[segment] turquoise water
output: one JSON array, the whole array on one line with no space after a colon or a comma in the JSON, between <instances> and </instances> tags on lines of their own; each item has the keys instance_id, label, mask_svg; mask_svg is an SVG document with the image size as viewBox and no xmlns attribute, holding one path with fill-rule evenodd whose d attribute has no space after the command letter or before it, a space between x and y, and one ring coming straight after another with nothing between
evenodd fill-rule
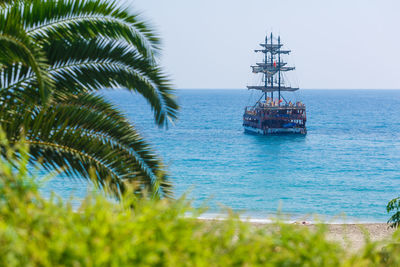
<instances>
[{"instance_id":1,"label":"turquoise water","mask_svg":"<svg viewBox=\"0 0 400 267\"><path fill-rule=\"evenodd\" d=\"M330 217L344 213L353 220L382 222L388 219L385 209L386 202L400 194L400 90L303 90L296 95L307 104L307 122L308 134L304 136L260 136L245 134L242 128L243 107L253 102L249 98L251 94L248 90L178 90L181 109L178 122L167 130L161 130L154 125L148 106L140 97L124 92L105 92L106 96L120 107L163 158L171 175L177 197L188 191L196 206L209 198L212 214L221 205L244 211L252 217L261 217L276 213L279 207L281 212L301 216L308 214L318 214ZM56 178L46 188L54 188L60 195L67 196L72 191L76 195L84 195L86 191L85 183Z\"/></svg>"}]
</instances>

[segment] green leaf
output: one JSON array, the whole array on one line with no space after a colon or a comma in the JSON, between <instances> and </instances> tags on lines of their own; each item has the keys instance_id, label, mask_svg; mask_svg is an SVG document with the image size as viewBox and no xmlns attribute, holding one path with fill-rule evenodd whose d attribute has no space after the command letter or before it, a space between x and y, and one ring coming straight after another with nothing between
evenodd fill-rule
<instances>
[{"instance_id":1,"label":"green leaf","mask_svg":"<svg viewBox=\"0 0 400 267\"><path fill-rule=\"evenodd\" d=\"M27 0L14 2L4 5L0 13L0 46L10 53L3 53L0 59L0 103L0 123L10 141L16 143L23 135L30 148L31 162L41 162L46 169L63 171L68 177L90 179L99 186L112 192L117 198L129 188L134 188L135 194L149 194L155 198L172 196L171 187L165 168L161 161L121 112L94 92L105 89L124 89L141 94L150 105L154 113L155 122L160 126L167 125L168 120L176 120L178 107L169 79L155 63L154 56L159 52L159 40L147 24L140 20L138 16L117 5L113 2L100 0L56 1Z\"/></svg>"}]
</instances>

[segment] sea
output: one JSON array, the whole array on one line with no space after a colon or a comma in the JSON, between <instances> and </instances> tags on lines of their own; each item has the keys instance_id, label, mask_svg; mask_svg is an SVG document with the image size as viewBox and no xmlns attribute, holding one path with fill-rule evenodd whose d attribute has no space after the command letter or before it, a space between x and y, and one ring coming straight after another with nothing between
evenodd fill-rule
<instances>
[{"instance_id":1,"label":"sea","mask_svg":"<svg viewBox=\"0 0 400 267\"><path fill-rule=\"evenodd\" d=\"M400 195L400 90L301 90L295 94L283 94L287 100L304 102L307 107L307 136L287 135L263 136L244 133L242 123L244 107L254 104L260 96L245 89L192 89L176 91L180 108L178 120L163 129L156 126L148 103L139 95L123 91L105 91L101 93L121 110L161 157L166 165L173 185L174 196L178 198L184 195L196 206L209 206L208 211L203 216L208 218L217 217L231 209L252 220L269 220L277 216L297 220L322 220L328 222L386 222L390 215L385 210L387 202ZM92 187L82 180L56 177L46 183L42 190L45 195L53 191L64 198L83 198Z\"/></svg>"}]
</instances>

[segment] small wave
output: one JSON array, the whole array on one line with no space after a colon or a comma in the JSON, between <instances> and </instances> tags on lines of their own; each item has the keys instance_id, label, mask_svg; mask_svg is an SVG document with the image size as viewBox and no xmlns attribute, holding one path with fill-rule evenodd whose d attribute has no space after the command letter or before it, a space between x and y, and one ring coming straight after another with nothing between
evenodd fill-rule
<instances>
[{"instance_id":1,"label":"small wave","mask_svg":"<svg viewBox=\"0 0 400 267\"><path fill-rule=\"evenodd\" d=\"M325 216L324 219L319 215L292 216L288 215L276 217L271 216L270 218L253 217L246 215L242 215L239 217L241 221L250 223L259 224L271 224L279 221L284 223L291 224L302 224L306 225L311 224L317 224L321 223L326 224L366 224L387 223L382 221L372 220L365 219L361 220L353 218L343 218L338 217L334 218L330 218ZM228 214L218 213L208 213L200 215L196 219L203 220L213 220L222 221L228 218ZM317 217L319 219L313 219ZM186 215L189 217L191 215Z\"/></svg>"}]
</instances>

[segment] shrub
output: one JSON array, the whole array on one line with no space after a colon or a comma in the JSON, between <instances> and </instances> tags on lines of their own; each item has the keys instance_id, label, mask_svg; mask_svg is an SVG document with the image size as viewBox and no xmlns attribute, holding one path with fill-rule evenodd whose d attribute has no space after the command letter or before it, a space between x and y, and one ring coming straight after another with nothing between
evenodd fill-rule
<instances>
[{"instance_id":1,"label":"shrub","mask_svg":"<svg viewBox=\"0 0 400 267\"><path fill-rule=\"evenodd\" d=\"M391 228L397 228L400 224L400 197L392 199L389 203L388 203L386 208L388 213L394 212L394 213L390 218L388 221L388 225L389 223Z\"/></svg>"},{"instance_id":2,"label":"shrub","mask_svg":"<svg viewBox=\"0 0 400 267\"><path fill-rule=\"evenodd\" d=\"M322 224L314 231L310 231L306 228L292 225L277 223L267 228L256 228L238 220L238 215L232 214L227 220L206 222L187 217L188 212L195 215L201 211L191 208L188 202L182 199L174 201L124 198L118 203L109 200L101 194L89 195L75 211L69 201L65 201L54 195L49 199L43 199L40 195L35 181L27 176L27 158L26 147L22 144L17 144L14 150L6 150L0 162L0 266L233 266L356 266L395 265L399 263L399 246L393 243L380 250L375 243L368 243L360 255L349 256L340 246L325 239L325 228ZM396 232L393 240L399 240L400 233Z\"/></svg>"}]
</instances>

